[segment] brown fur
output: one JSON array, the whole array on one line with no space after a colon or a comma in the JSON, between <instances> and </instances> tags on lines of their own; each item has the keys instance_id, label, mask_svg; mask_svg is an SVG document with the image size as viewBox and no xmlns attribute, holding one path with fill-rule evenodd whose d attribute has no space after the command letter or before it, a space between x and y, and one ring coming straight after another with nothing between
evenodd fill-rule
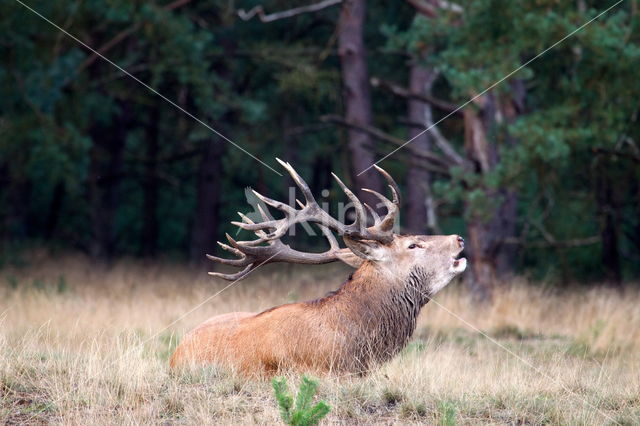
<instances>
[{"instance_id":1,"label":"brown fur","mask_svg":"<svg viewBox=\"0 0 640 426\"><path fill-rule=\"evenodd\" d=\"M433 294L446 285L465 266L453 268L454 257L462 250L456 236L396 236L391 244L369 246L371 257L339 289L318 300L282 305L257 314L243 312L220 315L207 321L188 334L172 356L170 362L172 368L193 364L217 363L233 367L245 374L272 374L285 367L299 370L344 373L364 373L377 363L388 360L404 347L413 333L420 310ZM418 249L406 249L409 243L419 243Z\"/></svg>"}]
</instances>

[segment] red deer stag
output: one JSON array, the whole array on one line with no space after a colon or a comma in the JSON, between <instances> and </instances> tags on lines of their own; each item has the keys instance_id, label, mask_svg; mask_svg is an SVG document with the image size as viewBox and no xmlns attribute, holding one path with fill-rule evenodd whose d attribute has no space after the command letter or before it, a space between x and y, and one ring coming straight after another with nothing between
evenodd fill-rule
<instances>
[{"instance_id":1,"label":"red deer stag","mask_svg":"<svg viewBox=\"0 0 640 426\"><path fill-rule=\"evenodd\" d=\"M239 227L254 232L258 238L251 241L236 241L227 234L230 245L218 243L223 249L237 255L237 260L207 256L215 262L245 268L234 274L210 273L233 282L243 278L260 265L275 262L322 264L340 260L357 269L337 290L318 300L281 305L259 313L238 312L215 316L187 334L170 359L171 368L193 364L220 364L232 367L244 374L273 374L282 368L343 373L365 373L376 364L390 359L406 345L414 330L419 312L432 296L448 284L453 277L466 269L466 258L456 258L464 248L464 240L458 236L397 235L392 231L400 205L398 188L392 177L381 168L377 168L387 181L393 195L393 201L374 191L367 190L381 200L388 212L381 219L370 206L364 204L333 174L337 182L355 207L355 221L348 225L333 218L318 205L306 183L289 164L278 160L290 174L304 195L305 203L298 202L298 209L255 193L261 201L285 214L283 219L270 219L261 208L263 222L256 223L240 213L243 222L232 222ZM331 247L324 253L302 252L291 248L280 240L291 226L306 222L317 223ZM341 237L347 248L340 248L333 231ZM368 228L365 206L375 223Z\"/></svg>"}]
</instances>

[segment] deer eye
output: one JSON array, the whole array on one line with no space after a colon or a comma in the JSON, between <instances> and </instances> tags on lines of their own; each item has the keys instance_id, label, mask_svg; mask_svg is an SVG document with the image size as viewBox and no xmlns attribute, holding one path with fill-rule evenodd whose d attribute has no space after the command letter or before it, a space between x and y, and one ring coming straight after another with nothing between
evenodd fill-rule
<instances>
[{"instance_id":1,"label":"deer eye","mask_svg":"<svg viewBox=\"0 0 640 426\"><path fill-rule=\"evenodd\" d=\"M408 248L409 249L414 249L418 247L418 245L414 243L414 244L409 245Z\"/></svg>"}]
</instances>

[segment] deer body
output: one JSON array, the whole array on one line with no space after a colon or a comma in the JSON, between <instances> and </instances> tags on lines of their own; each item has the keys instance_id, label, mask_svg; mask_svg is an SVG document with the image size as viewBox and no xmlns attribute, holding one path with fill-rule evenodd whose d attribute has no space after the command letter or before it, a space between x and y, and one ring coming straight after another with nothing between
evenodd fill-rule
<instances>
[{"instance_id":1,"label":"deer body","mask_svg":"<svg viewBox=\"0 0 640 426\"><path fill-rule=\"evenodd\" d=\"M232 313L213 317L189 333L176 350L169 362L172 368L196 364L218 364L232 367L247 375L273 374L282 369L309 371L363 374L375 365L390 359L406 345L414 331L420 310L430 298L466 267L466 259L455 259L463 248L463 240L458 236L430 236L385 234L377 240L379 229L370 226L364 238L352 238L353 232L343 238L347 246L346 252L330 240L332 249L324 255L344 261L359 268L334 292L318 300L282 305L257 314L244 312ZM287 261L297 257L299 263L323 263L316 256L321 254L303 255L270 240L272 236L257 228L250 229L268 242L269 246L244 245L228 237L233 247L225 246L240 257L240 261L224 260L228 262L247 261L245 257L253 256L249 265L253 267L260 256L271 260L274 246L279 249L275 256L286 256ZM215 274L227 279L237 279L238 275ZM271 220L265 228L272 229L276 227ZM394 189L394 204L399 202ZM250 226L254 222L244 221Z\"/></svg>"}]
</instances>

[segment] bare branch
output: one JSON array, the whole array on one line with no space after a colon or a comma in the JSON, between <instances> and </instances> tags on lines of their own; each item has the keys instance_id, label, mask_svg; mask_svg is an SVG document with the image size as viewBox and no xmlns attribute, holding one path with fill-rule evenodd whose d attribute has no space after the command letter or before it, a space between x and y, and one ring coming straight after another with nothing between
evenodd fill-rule
<instances>
[{"instance_id":1,"label":"bare branch","mask_svg":"<svg viewBox=\"0 0 640 426\"><path fill-rule=\"evenodd\" d=\"M302 135L306 133L316 133L325 130L329 128L334 128L328 123L319 123L317 124L313 124L301 126L294 127L287 129L287 136L297 136Z\"/></svg>"},{"instance_id":2,"label":"bare branch","mask_svg":"<svg viewBox=\"0 0 640 426\"><path fill-rule=\"evenodd\" d=\"M552 247L563 248L580 247L590 245L598 244L601 240L599 236L591 236L593 237L579 238L559 241L555 240L551 241L527 242L520 238L512 237L506 238L502 240L502 243L513 245L520 245L524 247L539 248L545 248Z\"/></svg>"},{"instance_id":3,"label":"bare branch","mask_svg":"<svg viewBox=\"0 0 640 426\"><path fill-rule=\"evenodd\" d=\"M449 1L441 0L435 0L436 3L440 9L449 11L455 13L460 14L464 13L464 8L458 4Z\"/></svg>"},{"instance_id":4,"label":"bare branch","mask_svg":"<svg viewBox=\"0 0 640 426\"><path fill-rule=\"evenodd\" d=\"M421 101L450 113L454 112L459 113L458 107L454 104L435 98L431 95L412 92L408 89L391 82L380 79L376 77L370 79L372 86L383 88L398 96L411 99L415 99ZM451 144L438 129L433 121L429 119L430 120L420 127L427 129L434 139L437 146L450 161L457 165L464 166L468 163L463 157L458 154Z\"/></svg>"},{"instance_id":5,"label":"bare branch","mask_svg":"<svg viewBox=\"0 0 640 426\"><path fill-rule=\"evenodd\" d=\"M434 141L436 145L445 155L449 159L455 164L460 166L467 167L469 162L457 153L453 146L442 134L438 128L432 120L431 117L427 117L426 127L425 127L432 136Z\"/></svg>"},{"instance_id":6,"label":"bare branch","mask_svg":"<svg viewBox=\"0 0 640 426\"><path fill-rule=\"evenodd\" d=\"M409 4L413 6L418 12L424 15L429 18L436 18L438 15L438 9L444 10L458 14L462 14L464 11L463 7L458 4L449 1L443 0L432 0L428 2L424 0L406 0Z\"/></svg>"},{"instance_id":7,"label":"bare branch","mask_svg":"<svg viewBox=\"0 0 640 426\"><path fill-rule=\"evenodd\" d=\"M371 126L364 125L348 122L342 117L334 115L321 116L321 120L325 122L331 122L343 126L362 131L370 135L379 140L398 146L405 145L405 140L393 136L381 130ZM417 150L412 146L406 145L414 153L429 161L439 168L443 173L448 174L448 168L453 165L449 160L431 152L422 150Z\"/></svg>"},{"instance_id":8,"label":"bare branch","mask_svg":"<svg viewBox=\"0 0 640 426\"><path fill-rule=\"evenodd\" d=\"M450 177L451 175L448 169L440 166L435 165L431 162L431 158L423 156L424 151L414 149L413 147L408 147L407 157L402 161L407 164L429 172L437 173L445 176ZM382 149L373 145L364 145L364 147L380 155L384 155L388 154L388 150Z\"/></svg>"},{"instance_id":9,"label":"bare branch","mask_svg":"<svg viewBox=\"0 0 640 426\"><path fill-rule=\"evenodd\" d=\"M246 21L252 19L257 14L261 22L268 23L283 19L290 18L300 14L316 12L331 6L336 5L342 2L342 0L324 0L324 1L306 6L299 7L280 12L269 14L265 14L264 9L262 5L255 6L247 12L243 9L238 10L237 14L242 20Z\"/></svg>"},{"instance_id":10,"label":"bare branch","mask_svg":"<svg viewBox=\"0 0 640 426\"><path fill-rule=\"evenodd\" d=\"M451 162L467 168L471 167L471 163L455 151L452 144L441 134L438 128L434 125L432 121L428 122L432 124L421 123L407 120L407 119L401 118L397 121L402 124L410 127L414 127L423 130L429 129L430 134L434 137L436 144L440 149L451 161Z\"/></svg>"},{"instance_id":11,"label":"bare branch","mask_svg":"<svg viewBox=\"0 0 640 426\"><path fill-rule=\"evenodd\" d=\"M437 9L433 5L429 4L422 0L406 0L409 4L415 8L418 12L430 18L434 18L438 16Z\"/></svg>"},{"instance_id":12,"label":"bare branch","mask_svg":"<svg viewBox=\"0 0 640 426\"><path fill-rule=\"evenodd\" d=\"M405 88L394 83L375 77L371 77L370 82L373 87L379 87L389 91L393 94L400 97L419 100L435 107L441 110L449 113L456 111L456 115L462 113L455 110L459 109L457 105L434 97L430 95L415 93Z\"/></svg>"},{"instance_id":13,"label":"bare branch","mask_svg":"<svg viewBox=\"0 0 640 426\"><path fill-rule=\"evenodd\" d=\"M591 150L597 154L603 154L615 156L625 157L630 159L635 162L640 163L640 155L633 152L625 152L619 149L611 149L599 147L595 147Z\"/></svg>"},{"instance_id":14,"label":"bare branch","mask_svg":"<svg viewBox=\"0 0 640 426\"><path fill-rule=\"evenodd\" d=\"M639 157L640 157L640 150L635 142L632 138L627 136L628 137L625 137L624 141L630 148L634 153L636 155Z\"/></svg>"},{"instance_id":15,"label":"bare branch","mask_svg":"<svg viewBox=\"0 0 640 426\"><path fill-rule=\"evenodd\" d=\"M117 45L134 33L142 26L142 22L138 22L120 32L107 42L96 50L99 54L103 55ZM181 7L191 2L193 0L176 0L162 7L166 11L170 11ZM92 53L78 68L77 72L80 72L92 64L100 56L96 53Z\"/></svg>"}]
</instances>

